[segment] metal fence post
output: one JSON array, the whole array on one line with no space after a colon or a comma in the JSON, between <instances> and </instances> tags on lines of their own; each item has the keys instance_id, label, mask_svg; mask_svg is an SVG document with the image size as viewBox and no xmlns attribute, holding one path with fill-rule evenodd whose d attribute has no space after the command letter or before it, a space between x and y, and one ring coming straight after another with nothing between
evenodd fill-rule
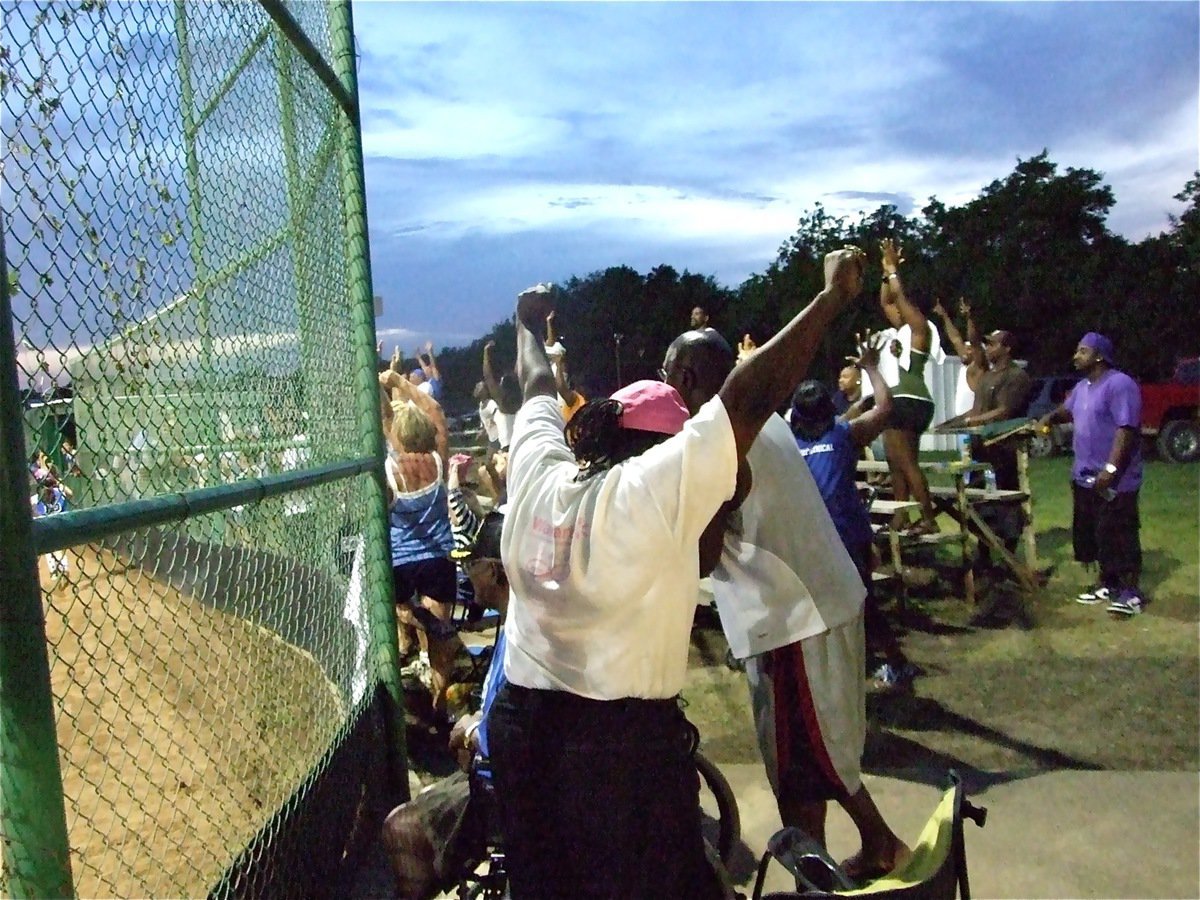
<instances>
[{"instance_id":1,"label":"metal fence post","mask_svg":"<svg viewBox=\"0 0 1200 900\"><path fill-rule=\"evenodd\" d=\"M372 499L373 511L367 520L372 538L387 547L384 458L376 364L373 290L371 278L352 13L350 0L335 0L330 7L330 27L334 69L351 105L342 108L340 165L348 235L347 259L349 287L355 320L359 410L364 453L373 453L380 462L373 482ZM367 574L370 601L371 651L375 671L386 691L389 752L396 799L408 799L407 764L400 665L392 576L387 556L378 556Z\"/></svg>"},{"instance_id":2,"label":"metal fence post","mask_svg":"<svg viewBox=\"0 0 1200 900\"><path fill-rule=\"evenodd\" d=\"M3 873L0 884L6 896L74 897L51 687L44 616L33 544L21 407L17 379L13 317L5 255L0 248L0 835L3 840ZM5 233L0 227L0 247Z\"/></svg>"}]
</instances>

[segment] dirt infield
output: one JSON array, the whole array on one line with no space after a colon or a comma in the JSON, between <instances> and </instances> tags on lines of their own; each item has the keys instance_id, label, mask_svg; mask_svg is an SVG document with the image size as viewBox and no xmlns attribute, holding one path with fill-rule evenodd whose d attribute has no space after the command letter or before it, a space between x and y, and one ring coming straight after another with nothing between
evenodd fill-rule
<instances>
[{"instance_id":1,"label":"dirt infield","mask_svg":"<svg viewBox=\"0 0 1200 900\"><path fill-rule=\"evenodd\" d=\"M314 658L246 620L206 607L105 549L93 545L69 550L70 573L57 584L51 582L45 557L40 562L74 878L77 896L203 896L327 748L346 713Z\"/></svg>"}]
</instances>

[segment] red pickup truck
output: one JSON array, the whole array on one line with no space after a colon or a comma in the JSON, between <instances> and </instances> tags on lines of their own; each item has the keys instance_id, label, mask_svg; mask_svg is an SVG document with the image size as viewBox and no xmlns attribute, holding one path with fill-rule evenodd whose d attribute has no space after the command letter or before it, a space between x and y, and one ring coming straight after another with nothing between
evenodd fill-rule
<instances>
[{"instance_id":1,"label":"red pickup truck","mask_svg":"<svg viewBox=\"0 0 1200 900\"><path fill-rule=\"evenodd\" d=\"M1177 365L1172 381L1167 383L1141 384L1142 404L1142 434L1156 439L1156 447L1161 458L1175 462L1192 462L1200 459L1200 357L1180 361Z\"/></svg>"}]
</instances>

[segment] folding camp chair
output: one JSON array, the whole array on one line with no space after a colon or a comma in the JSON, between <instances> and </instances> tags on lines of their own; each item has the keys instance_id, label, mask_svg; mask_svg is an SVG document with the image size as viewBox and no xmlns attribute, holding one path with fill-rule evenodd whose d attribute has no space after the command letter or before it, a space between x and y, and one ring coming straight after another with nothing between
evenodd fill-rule
<instances>
[{"instance_id":1,"label":"folding camp chair","mask_svg":"<svg viewBox=\"0 0 1200 900\"><path fill-rule=\"evenodd\" d=\"M988 810L970 803L964 795L960 778L953 770L949 774L950 784L914 846L912 858L902 868L857 889L822 848L796 827L785 828L772 837L760 863L753 895L754 900L795 900L799 898L840 897L869 897L873 900L953 900L955 896L970 900L963 827L964 816L983 828ZM784 865L796 879L797 891L761 893L766 874L772 858Z\"/></svg>"}]
</instances>

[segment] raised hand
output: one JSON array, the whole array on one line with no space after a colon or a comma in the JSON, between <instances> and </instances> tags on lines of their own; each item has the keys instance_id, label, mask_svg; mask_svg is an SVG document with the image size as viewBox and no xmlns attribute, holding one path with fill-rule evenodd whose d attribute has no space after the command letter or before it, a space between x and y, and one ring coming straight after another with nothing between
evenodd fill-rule
<instances>
[{"instance_id":1,"label":"raised hand","mask_svg":"<svg viewBox=\"0 0 1200 900\"><path fill-rule=\"evenodd\" d=\"M879 334L868 331L856 336L857 356L847 356L847 361L861 369L871 368L878 365L882 340Z\"/></svg>"},{"instance_id":2,"label":"raised hand","mask_svg":"<svg viewBox=\"0 0 1200 900\"><path fill-rule=\"evenodd\" d=\"M866 257L865 253L858 247L849 246L827 253L824 259L825 289L835 292L840 299L849 300L858 296L862 291Z\"/></svg>"},{"instance_id":3,"label":"raised hand","mask_svg":"<svg viewBox=\"0 0 1200 900\"><path fill-rule=\"evenodd\" d=\"M495 346L495 341L490 339L485 343L485 344L483 349L485 353L490 353Z\"/></svg>"},{"instance_id":4,"label":"raised hand","mask_svg":"<svg viewBox=\"0 0 1200 900\"><path fill-rule=\"evenodd\" d=\"M431 356L433 352L433 344L431 340L426 340L424 347L425 354Z\"/></svg>"},{"instance_id":5,"label":"raised hand","mask_svg":"<svg viewBox=\"0 0 1200 900\"><path fill-rule=\"evenodd\" d=\"M540 323L544 323L548 315L553 309L553 297L551 284L540 283L521 292L517 299L517 318L529 331L536 331Z\"/></svg>"},{"instance_id":6,"label":"raised hand","mask_svg":"<svg viewBox=\"0 0 1200 900\"><path fill-rule=\"evenodd\" d=\"M757 344L747 332L739 342L737 348L737 361L742 362L757 350Z\"/></svg>"},{"instance_id":7,"label":"raised hand","mask_svg":"<svg viewBox=\"0 0 1200 900\"><path fill-rule=\"evenodd\" d=\"M931 310L943 319L947 319L949 316L940 299L941 298L936 298L934 304Z\"/></svg>"},{"instance_id":8,"label":"raised hand","mask_svg":"<svg viewBox=\"0 0 1200 900\"><path fill-rule=\"evenodd\" d=\"M393 351L390 362L390 369L396 372L400 371L402 360L399 347L397 344Z\"/></svg>"},{"instance_id":9,"label":"raised hand","mask_svg":"<svg viewBox=\"0 0 1200 900\"><path fill-rule=\"evenodd\" d=\"M899 267L904 261L900 246L890 238L885 238L880 241L880 248L882 256L882 265L885 275L890 275L896 273Z\"/></svg>"},{"instance_id":10,"label":"raised hand","mask_svg":"<svg viewBox=\"0 0 1200 900\"><path fill-rule=\"evenodd\" d=\"M969 302L964 297L960 296L959 301L959 313L966 318L971 317L971 307Z\"/></svg>"},{"instance_id":11,"label":"raised hand","mask_svg":"<svg viewBox=\"0 0 1200 900\"><path fill-rule=\"evenodd\" d=\"M470 454L462 453L457 453L450 457L448 468L457 474L460 478L466 474L474 462L474 458Z\"/></svg>"}]
</instances>

